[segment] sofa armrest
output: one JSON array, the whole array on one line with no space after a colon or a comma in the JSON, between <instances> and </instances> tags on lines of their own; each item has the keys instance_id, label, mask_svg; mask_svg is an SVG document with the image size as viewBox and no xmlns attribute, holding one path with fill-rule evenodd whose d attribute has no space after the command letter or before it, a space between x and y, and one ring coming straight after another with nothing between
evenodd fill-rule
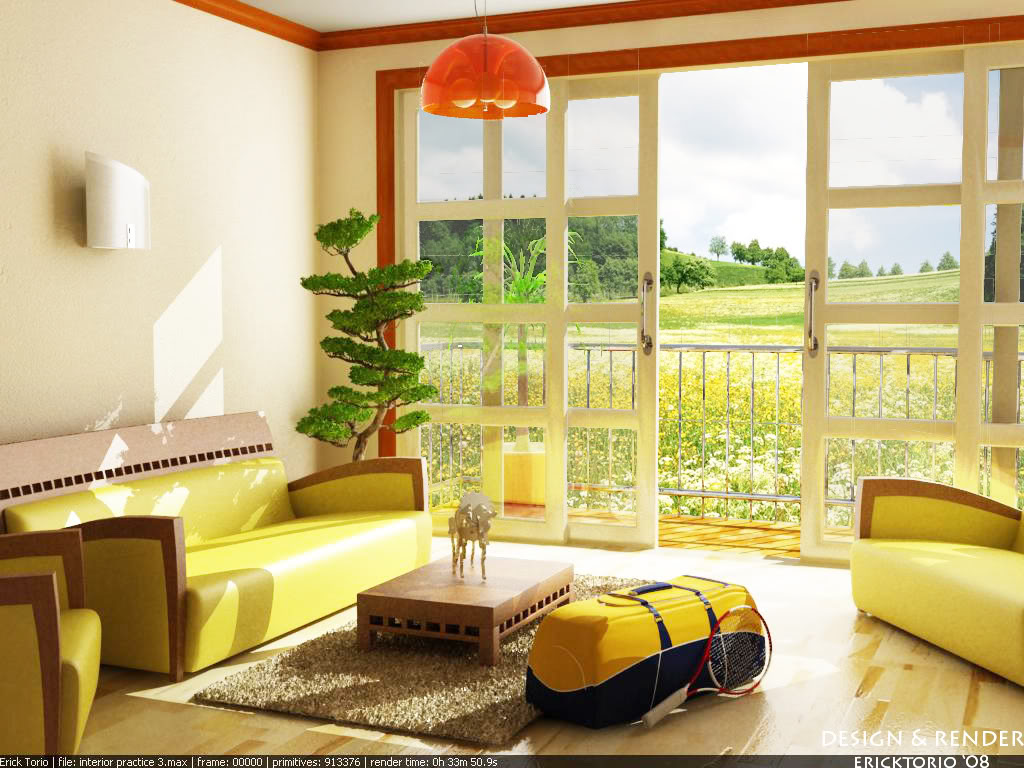
<instances>
[{"instance_id":1,"label":"sofa armrest","mask_svg":"<svg viewBox=\"0 0 1024 768\"><path fill-rule=\"evenodd\" d=\"M1016 509L981 495L938 483L904 478L868 477L859 480L855 510L854 530L857 538L905 539L928 540L978 545L1006 549L1012 546L1020 524L1021 513Z\"/></svg>"},{"instance_id":2,"label":"sofa armrest","mask_svg":"<svg viewBox=\"0 0 1024 768\"><path fill-rule=\"evenodd\" d=\"M292 508L297 516L303 517L342 512L427 511L426 465L424 459L392 457L367 460L341 465L306 476L288 484Z\"/></svg>"},{"instance_id":3,"label":"sofa armrest","mask_svg":"<svg viewBox=\"0 0 1024 768\"><path fill-rule=\"evenodd\" d=\"M82 532L87 592L87 606L99 614L103 630L102 648L104 663L163 672L165 666L172 682L182 680L184 673L185 598L186 579L183 522L179 517L151 516L128 516L91 521L77 526Z\"/></svg>"},{"instance_id":4,"label":"sofa armrest","mask_svg":"<svg viewBox=\"0 0 1024 768\"><path fill-rule=\"evenodd\" d=\"M38 744L37 753L55 754L59 751L61 672L59 601L56 574L49 572L44 574L0 575L0 625L5 629L0 635L0 656L5 666L5 675L11 675L21 683L8 689L6 698L0 703L0 713L16 734L17 744L0 745L1 752L29 752ZM22 609L31 606L32 618L28 620ZM42 713L36 708L41 697Z\"/></svg>"},{"instance_id":5,"label":"sofa armrest","mask_svg":"<svg viewBox=\"0 0 1024 768\"><path fill-rule=\"evenodd\" d=\"M51 572L55 573L60 606L74 609L83 608L85 604L82 533L75 529L56 530L25 533L13 533L0 536L0 574Z\"/></svg>"}]
</instances>

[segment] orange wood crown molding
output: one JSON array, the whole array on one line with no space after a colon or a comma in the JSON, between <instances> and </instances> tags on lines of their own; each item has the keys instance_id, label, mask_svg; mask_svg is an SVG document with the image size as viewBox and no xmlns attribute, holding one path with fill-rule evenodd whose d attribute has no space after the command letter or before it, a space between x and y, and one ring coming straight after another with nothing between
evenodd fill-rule
<instances>
[{"instance_id":1,"label":"orange wood crown molding","mask_svg":"<svg viewBox=\"0 0 1024 768\"><path fill-rule=\"evenodd\" d=\"M458 38L478 33L481 27L480 19L471 17L329 32L323 33L237 0L174 0L180 3L218 16L314 50L334 50ZM851 0L623 0L616 2L535 11L505 13L488 17L488 28L491 33L501 34L651 20L841 2Z\"/></svg>"},{"instance_id":2,"label":"orange wood crown molding","mask_svg":"<svg viewBox=\"0 0 1024 768\"><path fill-rule=\"evenodd\" d=\"M501 34L651 20L839 2L850 0L626 0L620 2L493 15L487 17L488 31L495 34ZM404 24L324 33L321 37L320 51L459 38L481 32L480 18L467 18Z\"/></svg>"},{"instance_id":3,"label":"orange wood crown molding","mask_svg":"<svg viewBox=\"0 0 1024 768\"><path fill-rule=\"evenodd\" d=\"M179 3L220 17L313 50L319 50L321 36L320 32L276 15L251 6L237 0L174 0Z\"/></svg>"}]
</instances>

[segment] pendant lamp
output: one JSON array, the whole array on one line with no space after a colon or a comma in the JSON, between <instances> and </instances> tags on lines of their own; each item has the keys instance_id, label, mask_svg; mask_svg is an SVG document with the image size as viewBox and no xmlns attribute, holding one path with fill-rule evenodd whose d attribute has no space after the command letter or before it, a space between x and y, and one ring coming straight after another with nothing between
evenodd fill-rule
<instances>
[{"instance_id":1,"label":"pendant lamp","mask_svg":"<svg viewBox=\"0 0 1024 768\"><path fill-rule=\"evenodd\" d=\"M499 120L508 117L523 117L548 112L550 97L546 76L538 61L520 44L506 37L488 34L485 19L483 33L462 38L444 49L427 71L421 87L421 104L424 112L443 116L491 120Z\"/></svg>"}]
</instances>

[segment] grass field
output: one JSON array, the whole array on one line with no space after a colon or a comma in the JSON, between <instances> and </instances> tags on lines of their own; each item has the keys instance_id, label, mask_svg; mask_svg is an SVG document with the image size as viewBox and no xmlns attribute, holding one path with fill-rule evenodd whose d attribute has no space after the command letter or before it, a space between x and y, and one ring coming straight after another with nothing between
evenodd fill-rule
<instances>
[{"instance_id":1,"label":"grass field","mask_svg":"<svg viewBox=\"0 0 1024 768\"><path fill-rule=\"evenodd\" d=\"M801 344L803 331L804 283L718 287L694 293L662 296L660 302L661 343L704 343ZM960 271L952 270L938 273L828 281L828 300L835 302L957 302ZM936 326L885 327L869 326L855 329L832 327L828 342L835 344L938 346L956 346L955 328Z\"/></svg>"}]
</instances>

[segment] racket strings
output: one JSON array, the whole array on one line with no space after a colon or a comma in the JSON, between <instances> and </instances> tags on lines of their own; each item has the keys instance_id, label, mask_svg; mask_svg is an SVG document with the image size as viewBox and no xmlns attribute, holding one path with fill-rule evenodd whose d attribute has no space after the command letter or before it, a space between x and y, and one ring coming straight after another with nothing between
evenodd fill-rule
<instances>
[{"instance_id":1,"label":"racket strings","mask_svg":"<svg viewBox=\"0 0 1024 768\"><path fill-rule=\"evenodd\" d=\"M735 611L725 616L711 640L707 665L712 680L719 688L728 691L739 692L756 684L767 669L769 648L767 631L759 615L753 611Z\"/></svg>"}]
</instances>

